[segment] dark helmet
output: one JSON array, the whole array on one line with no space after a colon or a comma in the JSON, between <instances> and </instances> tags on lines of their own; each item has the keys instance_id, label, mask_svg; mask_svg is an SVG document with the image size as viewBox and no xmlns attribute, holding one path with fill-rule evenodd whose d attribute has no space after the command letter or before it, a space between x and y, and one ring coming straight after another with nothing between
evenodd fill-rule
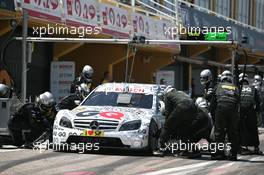
<instances>
[{"instance_id":1,"label":"dark helmet","mask_svg":"<svg viewBox=\"0 0 264 175\"><path fill-rule=\"evenodd\" d=\"M50 92L46 92L44 93L39 95L39 98L38 96L36 101L39 106L41 110L41 111L45 111L46 112L50 111L54 108L55 104L55 101L53 96Z\"/></svg>"},{"instance_id":2,"label":"dark helmet","mask_svg":"<svg viewBox=\"0 0 264 175\"><path fill-rule=\"evenodd\" d=\"M10 96L11 91L9 87L4 84L0 84L0 98L9 98Z\"/></svg>"}]
</instances>

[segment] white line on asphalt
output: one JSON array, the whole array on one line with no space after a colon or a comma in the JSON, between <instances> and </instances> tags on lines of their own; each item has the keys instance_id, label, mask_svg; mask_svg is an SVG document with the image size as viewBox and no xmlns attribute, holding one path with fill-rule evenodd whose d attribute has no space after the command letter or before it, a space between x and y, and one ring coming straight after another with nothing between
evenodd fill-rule
<instances>
[{"instance_id":1,"label":"white line on asphalt","mask_svg":"<svg viewBox=\"0 0 264 175\"><path fill-rule=\"evenodd\" d=\"M216 162L218 161L211 161L209 162L205 162L194 164L187 165L174 168L165 169L158 171L147 173L144 175L155 175L168 174L170 173L175 174L179 171L187 170L187 172L188 172L192 171L189 169L192 169L193 171L197 171L197 169L200 169L204 167L205 166L207 166ZM183 174L183 172L179 172L182 174Z\"/></svg>"},{"instance_id":2,"label":"white line on asphalt","mask_svg":"<svg viewBox=\"0 0 264 175\"><path fill-rule=\"evenodd\" d=\"M263 156L259 156L257 157L255 157L248 160L250 161L264 161L264 157Z\"/></svg>"},{"instance_id":3,"label":"white line on asphalt","mask_svg":"<svg viewBox=\"0 0 264 175\"><path fill-rule=\"evenodd\" d=\"M25 149L0 149L1 154L2 153L6 152L10 152L21 151Z\"/></svg>"},{"instance_id":4,"label":"white line on asphalt","mask_svg":"<svg viewBox=\"0 0 264 175\"><path fill-rule=\"evenodd\" d=\"M10 148L15 149L18 147L11 145L3 145L2 148L5 148L12 149Z\"/></svg>"}]
</instances>

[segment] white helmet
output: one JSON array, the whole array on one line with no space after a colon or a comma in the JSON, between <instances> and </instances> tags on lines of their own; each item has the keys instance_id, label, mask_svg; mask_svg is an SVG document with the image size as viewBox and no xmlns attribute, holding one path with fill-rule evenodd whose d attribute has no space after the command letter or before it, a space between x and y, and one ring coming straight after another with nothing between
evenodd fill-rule
<instances>
[{"instance_id":1,"label":"white helmet","mask_svg":"<svg viewBox=\"0 0 264 175\"><path fill-rule=\"evenodd\" d=\"M248 79L248 75L243 73L240 73L239 76L239 81L241 84L242 80L248 83L249 82ZM244 75L244 80L243 78Z\"/></svg>"},{"instance_id":2,"label":"white helmet","mask_svg":"<svg viewBox=\"0 0 264 175\"><path fill-rule=\"evenodd\" d=\"M206 84L211 82L212 80L212 74L210 70L208 69L203 70L200 74L200 80L201 84L205 86Z\"/></svg>"},{"instance_id":3,"label":"white helmet","mask_svg":"<svg viewBox=\"0 0 264 175\"><path fill-rule=\"evenodd\" d=\"M10 89L10 88L4 84L0 84L0 98L9 98L10 96L10 92L11 94Z\"/></svg>"},{"instance_id":4,"label":"white helmet","mask_svg":"<svg viewBox=\"0 0 264 175\"><path fill-rule=\"evenodd\" d=\"M91 79L94 72L93 68L89 65L86 65L83 67L82 74L84 77L84 78L89 79Z\"/></svg>"},{"instance_id":5,"label":"white helmet","mask_svg":"<svg viewBox=\"0 0 264 175\"><path fill-rule=\"evenodd\" d=\"M217 82L221 82L221 74L218 74L217 78Z\"/></svg>"},{"instance_id":6,"label":"white helmet","mask_svg":"<svg viewBox=\"0 0 264 175\"><path fill-rule=\"evenodd\" d=\"M170 85L168 86L164 89L164 94L166 94L173 91L176 91L176 89L174 88Z\"/></svg>"},{"instance_id":7,"label":"white helmet","mask_svg":"<svg viewBox=\"0 0 264 175\"><path fill-rule=\"evenodd\" d=\"M208 107L207 102L204 98L200 97L198 97L195 102L195 104L197 107L206 108Z\"/></svg>"},{"instance_id":8,"label":"white helmet","mask_svg":"<svg viewBox=\"0 0 264 175\"><path fill-rule=\"evenodd\" d=\"M38 95L40 96L36 98L38 99L36 100L39 106L42 111L50 111L55 105L55 101L53 95L49 92L45 92L45 93Z\"/></svg>"},{"instance_id":9,"label":"white helmet","mask_svg":"<svg viewBox=\"0 0 264 175\"><path fill-rule=\"evenodd\" d=\"M254 86L256 86L257 87L262 85L262 79L260 75L255 75L254 78Z\"/></svg>"},{"instance_id":10,"label":"white helmet","mask_svg":"<svg viewBox=\"0 0 264 175\"><path fill-rule=\"evenodd\" d=\"M163 100L165 95L170 92L175 91L177 90L170 85L168 86L164 89L164 90L159 93L158 92L158 97L162 100Z\"/></svg>"},{"instance_id":11,"label":"white helmet","mask_svg":"<svg viewBox=\"0 0 264 175\"><path fill-rule=\"evenodd\" d=\"M225 81L232 82L232 73L228 70L226 70L222 72L220 80L221 82Z\"/></svg>"}]
</instances>

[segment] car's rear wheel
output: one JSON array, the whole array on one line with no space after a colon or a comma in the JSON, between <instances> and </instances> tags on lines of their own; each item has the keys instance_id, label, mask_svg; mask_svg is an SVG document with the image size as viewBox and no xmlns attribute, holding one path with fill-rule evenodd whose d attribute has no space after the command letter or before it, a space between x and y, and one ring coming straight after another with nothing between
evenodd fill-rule
<instances>
[{"instance_id":1,"label":"car's rear wheel","mask_svg":"<svg viewBox=\"0 0 264 175\"><path fill-rule=\"evenodd\" d=\"M149 127L149 131L148 146L147 153L150 155L154 154L153 153L153 151L157 150L158 146L158 128L155 122L153 121L152 120Z\"/></svg>"}]
</instances>

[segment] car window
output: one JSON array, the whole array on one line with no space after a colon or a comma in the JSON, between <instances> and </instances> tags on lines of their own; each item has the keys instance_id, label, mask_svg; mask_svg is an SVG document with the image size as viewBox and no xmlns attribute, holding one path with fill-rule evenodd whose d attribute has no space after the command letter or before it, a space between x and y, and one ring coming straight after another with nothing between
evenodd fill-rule
<instances>
[{"instance_id":1,"label":"car window","mask_svg":"<svg viewBox=\"0 0 264 175\"><path fill-rule=\"evenodd\" d=\"M131 94L131 98L130 103L123 104L117 103L118 95L119 94L121 94L117 92L93 92L82 104L82 105L87 106L114 106L127 107L140 108L151 109L153 104L153 95L149 94L135 93L129 93L127 94Z\"/></svg>"}]
</instances>

